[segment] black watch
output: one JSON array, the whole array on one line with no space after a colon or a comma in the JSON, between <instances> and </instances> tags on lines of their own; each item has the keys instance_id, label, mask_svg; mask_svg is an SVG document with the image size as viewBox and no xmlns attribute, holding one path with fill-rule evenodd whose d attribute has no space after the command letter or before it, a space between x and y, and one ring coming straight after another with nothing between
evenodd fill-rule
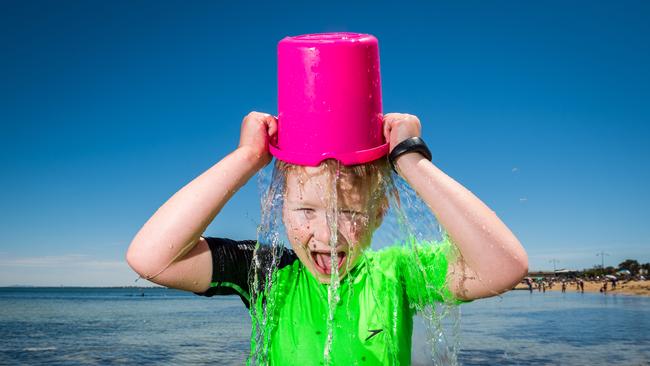
<instances>
[{"instance_id":1,"label":"black watch","mask_svg":"<svg viewBox=\"0 0 650 366\"><path fill-rule=\"evenodd\" d=\"M412 137L399 143L390 153L388 157L391 165L395 173L399 174L396 169L395 162L398 157L404 154L412 152L417 152L424 156L427 160L432 161L432 155L430 151L422 138L418 137Z\"/></svg>"}]
</instances>

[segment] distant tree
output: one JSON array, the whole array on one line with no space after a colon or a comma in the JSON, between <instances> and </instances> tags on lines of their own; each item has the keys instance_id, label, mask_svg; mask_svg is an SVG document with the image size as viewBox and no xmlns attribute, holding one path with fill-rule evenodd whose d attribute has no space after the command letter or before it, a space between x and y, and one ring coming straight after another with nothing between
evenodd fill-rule
<instances>
[{"instance_id":1,"label":"distant tree","mask_svg":"<svg viewBox=\"0 0 650 366\"><path fill-rule=\"evenodd\" d=\"M604 271L605 274L609 274L612 275L616 273L617 269L615 267L609 266L605 268Z\"/></svg>"},{"instance_id":2,"label":"distant tree","mask_svg":"<svg viewBox=\"0 0 650 366\"><path fill-rule=\"evenodd\" d=\"M640 266L637 260L628 259L619 264L618 267L619 270L626 269L630 271L632 275L636 275L639 272Z\"/></svg>"},{"instance_id":3,"label":"distant tree","mask_svg":"<svg viewBox=\"0 0 650 366\"><path fill-rule=\"evenodd\" d=\"M582 276L588 278L599 276L603 274L603 270L602 269L600 266L595 266L595 267L583 270Z\"/></svg>"}]
</instances>

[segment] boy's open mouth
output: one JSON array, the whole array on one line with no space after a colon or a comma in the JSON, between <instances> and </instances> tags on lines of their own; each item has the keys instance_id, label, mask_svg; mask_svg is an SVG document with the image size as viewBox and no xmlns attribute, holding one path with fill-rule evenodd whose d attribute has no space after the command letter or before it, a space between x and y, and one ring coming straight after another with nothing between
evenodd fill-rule
<instances>
[{"instance_id":1,"label":"boy's open mouth","mask_svg":"<svg viewBox=\"0 0 650 366\"><path fill-rule=\"evenodd\" d=\"M313 251L309 254L311 254L312 260L316 268L321 274L331 275L332 259L330 251L324 252L317 252ZM344 264L347 256L345 251L341 251L337 253L338 257L338 270L340 271Z\"/></svg>"}]
</instances>

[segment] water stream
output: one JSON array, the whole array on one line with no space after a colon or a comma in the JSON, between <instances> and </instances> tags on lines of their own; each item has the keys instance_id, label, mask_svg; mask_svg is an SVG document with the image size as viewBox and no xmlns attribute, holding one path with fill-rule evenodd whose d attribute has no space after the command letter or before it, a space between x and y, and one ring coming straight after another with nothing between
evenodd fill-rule
<instances>
[{"instance_id":1,"label":"water stream","mask_svg":"<svg viewBox=\"0 0 650 366\"><path fill-rule=\"evenodd\" d=\"M423 262L417 253L425 252L439 245L445 235L434 215L407 183L384 165L376 173L379 178L372 184L361 184L350 177L350 170L334 161L325 163L321 173L326 177L320 180L311 175L300 175L301 168L294 169L272 163L259 174L258 184L261 191L261 222L258 228L258 246L251 275L253 338L249 364L264 365L269 363L270 346L276 325L280 294L273 291L277 272L284 252L292 247L287 232L294 232L295 228L288 230L283 219L283 208L287 196L288 174L299 174L298 183L306 186L304 194L308 196L310 187L317 190L329 232L331 263L327 293L328 308L326 336L322 358L325 365L334 364L331 352L352 352L351 344L358 335L337 331L343 322L357 320L359 310L349 306L357 295L351 275L341 275L337 272L341 242L350 245L341 273L348 274L355 264L364 260L369 275L386 269L377 267L379 262L371 259L378 253L402 248L411 257L413 266L407 269L413 273L408 277L419 276L417 282L423 289L435 288L434 279L427 277L432 262ZM414 364L457 365L460 313L459 307L444 301L432 302L426 292L417 291L417 301L408 302L416 313L411 356ZM376 304L399 303L404 291L400 292L397 282L389 287L369 281L368 285ZM399 333L399 329L386 329L387 345L394 348L403 343L393 338ZM350 197L368 197L355 201L370 203L363 209L350 209ZM373 232L368 227L380 223L372 217L376 209L384 209L384 214L380 226ZM401 323L395 307L392 314L387 314L393 327ZM309 225L318 225L314 219L305 221L301 230L319 230ZM394 365L398 363L398 349L387 349ZM346 295L348 307L339 307L342 292ZM355 249L359 252L360 261L350 264L350 257L354 257ZM294 247L299 238L293 237ZM363 248L366 240L370 248ZM302 189L300 199L304 199Z\"/></svg>"}]
</instances>

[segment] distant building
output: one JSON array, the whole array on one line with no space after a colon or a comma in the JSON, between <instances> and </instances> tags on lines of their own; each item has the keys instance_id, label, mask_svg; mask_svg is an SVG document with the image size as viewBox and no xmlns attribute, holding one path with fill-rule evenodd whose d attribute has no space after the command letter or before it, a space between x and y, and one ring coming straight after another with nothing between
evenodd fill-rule
<instances>
[{"instance_id":1,"label":"distant building","mask_svg":"<svg viewBox=\"0 0 650 366\"><path fill-rule=\"evenodd\" d=\"M544 278L557 277L576 277L580 271L575 270L563 269L559 269L555 271L539 271L529 272L527 276L534 278L540 277Z\"/></svg>"}]
</instances>

